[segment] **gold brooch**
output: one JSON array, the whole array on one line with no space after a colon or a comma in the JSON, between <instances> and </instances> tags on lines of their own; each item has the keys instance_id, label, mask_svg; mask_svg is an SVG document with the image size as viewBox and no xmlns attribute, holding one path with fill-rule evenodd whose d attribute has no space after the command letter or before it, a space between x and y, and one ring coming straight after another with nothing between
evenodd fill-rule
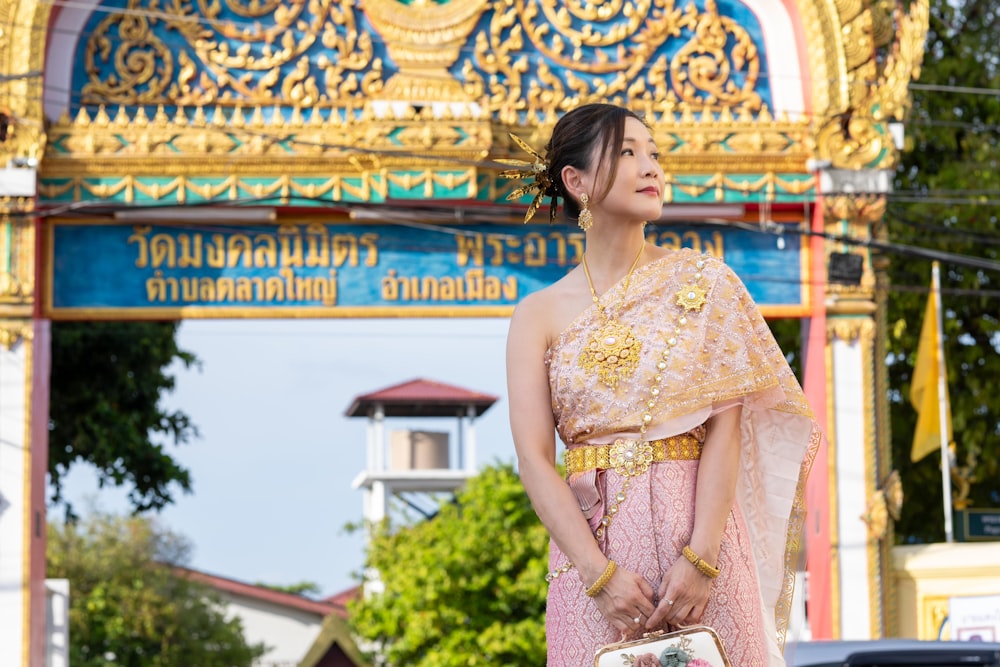
<instances>
[{"instance_id":1,"label":"gold brooch","mask_svg":"<svg viewBox=\"0 0 1000 667\"><path fill-rule=\"evenodd\" d=\"M609 453L609 465L615 472L624 477L631 477L639 475L645 472L653 462L653 448L650 443L633 439L617 439L611 446Z\"/></svg>"},{"instance_id":2,"label":"gold brooch","mask_svg":"<svg viewBox=\"0 0 1000 667\"><path fill-rule=\"evenodd\" d=\"M621 379L628 378L638 366L642 343L637 340L629 327L613 319L609 319L601 328L592 334L586 347L581 352L579 359L579 367L592 372L596 369L599 381L614 390Z\"/></svg>"},{"instance_id":3,"label":"gold brooch","mask_svg":"<svg viewBox=\"0 0 1000 667\"><path fill-rule=\"evenodd\" d=\"M706 291L697 284L693 283L688 285L683 286L676 294L677 299L676 303L687 311L699 311L706 302Z\"/></svg>"}]
</instances>

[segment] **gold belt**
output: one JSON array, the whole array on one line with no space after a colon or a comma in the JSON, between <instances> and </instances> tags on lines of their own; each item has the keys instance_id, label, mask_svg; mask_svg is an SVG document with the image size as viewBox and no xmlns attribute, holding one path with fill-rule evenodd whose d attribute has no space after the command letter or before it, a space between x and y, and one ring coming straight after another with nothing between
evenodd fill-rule
<instances>
[{"instance_id":1,"label":"gold belt","mask_svg":"<svg viewBox=\"0 0 1000 667\"><path fill-rule=\"evenodd\" d=\"M703 442L690 432L661 439L650 441L642 441L631 439L618 439L607 445L587 445L568 449L565 454L566 473L570 475L596 469L612 469L622 475L629 477L643 473L652 463L673 460L700 460Z\"/></svg>"}]
</instances>

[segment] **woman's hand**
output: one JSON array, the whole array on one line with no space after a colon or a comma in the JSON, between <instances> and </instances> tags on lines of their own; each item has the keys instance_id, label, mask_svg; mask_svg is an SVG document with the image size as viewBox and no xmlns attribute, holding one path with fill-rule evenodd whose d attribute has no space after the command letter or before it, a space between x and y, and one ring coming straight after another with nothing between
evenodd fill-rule
<instances>
[{"instance_id":1,"label":"woman's hand","mask_svg":"<svg viewBox=\"0 0 1000 667\"><path fill-rule=\"evenodd\" d=\"M702 574L685 557L679 557L669 569L660 584L658 592L658 603L656 609L646 622L645 628L649 630L662 629L666 623L677 627L699 624L707 606L713 580Z\"/></svg>"},{"instance_id":2,"label":"woman's hand","mask_svg":"<svg viewBox=\"0 0 1000 667\"><path fill-rule=\"evenodd\" d=\"M689 543L691 549L710 564L718 560L723 535L734 505L736 481L739 473L741 405L735 401L713 407L718 410L707 422L707 432L699 463L694 512L694 524ZM659 585L657 609L647 622L646 628L659 629L666 623L676 626L699 624L707 606L713 580L703 574L684 555L678 554L677 559L668 570Z\"/></svg>"},{"instance_id":3,"label":"woman's hand","mask_svg":"<svg viewBox=\"0 0 1000 667\"><path fill-rule=\"evenodd\" d=\"M637 574L619 566L612 577L594 599L600 611L616 629L625 634L634 635L644 630L646 620L654 611L653 599L655 591L646 580Z\"/></svg>"}]
</instances>

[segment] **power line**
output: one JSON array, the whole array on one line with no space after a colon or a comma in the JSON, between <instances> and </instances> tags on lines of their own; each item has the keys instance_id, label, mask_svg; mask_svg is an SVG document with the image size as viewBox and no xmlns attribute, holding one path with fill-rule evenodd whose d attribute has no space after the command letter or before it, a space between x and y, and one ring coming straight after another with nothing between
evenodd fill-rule
<instances>
[{"instance_id":1,"label":"power line","mask_svg":"<svg viewBox=\"0 0 1000 667\"><path fill-rule=\"evenodd\" d=\"M985 232L975 232L953 227L912 221L895 212L891 208L886 211L886 217L891 217L894 221L912 228L947 235L953 238L957 238L983 245L1000 245L1000 234L992 234Z\"/></svg>"},{"instance_id":2,"label":"power line","mask_svg":"<svg viewBox=\"0 0 1000 667\"><path fill-rule=\"evenodd\" d=\"M1000 290L987 289L959 288L950 288L942 287L940 290L942 294L953 296L1000 298ZM898 285L890 284L888 289L892 292L900 292L930 294L931 288L926 286Z\"/></svg>"},{"instance_id":3,"label":"power line","mask_svg":"<svg viewBox=\"0 0 1000 667\"><path fill-rule=\"evenodd\" d=\"M44 74L42 71L31 71L23 73L14 73L0 74L0 83L23 80L40 77Z\"/></svg>"},{"instance_id":4,"label":"power line","mask_svg":"<svg viewBox=\"0 0 1000 667\"><path fill-rule=\"evenodd\" d=\"M1000 262L978 257L943 251L933 248L928 248L872 239L861 239L803 228L777 231L769 226L764 227L750 223L723 221L695 221L693 226L733 226L752 231L777 235L785 233L795 233L807 236L816 236L833 242L856 247L861 247L886 254L892 254L928 260L937 260L945 263L990 271L1000 272Z\"/></svg>"},{"instance_id":5,"label":"power line","mask_svg":"<svg viewBox=\"0 0 1000 667\"><path fill-rule=\"evenodd\" d=\"M984 258L917 246L873 239L862 239L808 229L805 225L782 225L774 223L763 225L731 220L696 220L686 223L686 226L740 229L757 233L766 233L778 237L785 234L796 234L804 236L816 236L835 243L864 248L885 254L892 254L928 260L937 260L945 263L988 271L1000 272L1000 262ZM436 231L449 235L459 234L454 227L432 222L398 221L392 219L392 214L388 213L382 224L418 227L425 230ZM232 229L232 225L206 226L194 224L181 226L188 229L212 229L222 226ZM313 202L313 199L304 197L292 197L289 202ZM431 219L435 210L425 210L416 212ZM260 204L268 198L242 202ZM146 210L171 207L157 206L159 207L140 207ZM474 219L478 216L474 215L469 224L478 224ZM510 207L512 213L520 210L514 207ZM212 206L206 202L204 206Z\"/></svg>"},{"instance_id":6,"label":"power line","mask_svg":"<svg viewBox=\"0 0 1000 667\"><path fill-rule=\"evenodd\" d=\"M1000 97L1000 89L996 89L977 87L937 84L927 84L911 83L908 87L912 90L918 90L936 92L942 92L982 96L996 97Z\"/></svg>"},{"instance_id":7,"label":"power line","mask_svg":"<svg viewBox=\"0 0 1000 667\"><path fill-rule=\"evenodd\" d=\"M963 206L1000 206L1000 198L985 198L981 195L972 195L965 197L955 197L937 196L931 193L927 195L916 196L911 194L887 193L886 195L889 200L901 203L918 203L942 205ZM990 194L1000 195L1000 191L996 191Z\"/></svg>"}]
</instances>

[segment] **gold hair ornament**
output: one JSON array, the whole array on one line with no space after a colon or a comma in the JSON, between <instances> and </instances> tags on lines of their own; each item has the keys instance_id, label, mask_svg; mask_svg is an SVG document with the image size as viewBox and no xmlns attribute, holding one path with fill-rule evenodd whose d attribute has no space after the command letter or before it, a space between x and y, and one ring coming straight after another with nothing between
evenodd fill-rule
<instances>
[{"instance_id":1,"label":"gold hair ornament","mask_svg":"<svg viewBox=\"0 0 1000 667\"><path fill-rule=\"evenodd\" d=\"M496 159L499 163L509 165L516 168L501 171L499 176L509 179L532 180L517 188L505 198L509 201L520 199L524 194L533 192L535 195L525 214L524 222L527 224L541 205L545 196L550 196L552 200L550 207L550 224L555 222L557 208L556 195L554 191L554 184L549 175L549 166L546 159L513 133L509 133L510 138L523 150L536 159L532 162L513 159Z\"/></svg>"}]
</instances>

